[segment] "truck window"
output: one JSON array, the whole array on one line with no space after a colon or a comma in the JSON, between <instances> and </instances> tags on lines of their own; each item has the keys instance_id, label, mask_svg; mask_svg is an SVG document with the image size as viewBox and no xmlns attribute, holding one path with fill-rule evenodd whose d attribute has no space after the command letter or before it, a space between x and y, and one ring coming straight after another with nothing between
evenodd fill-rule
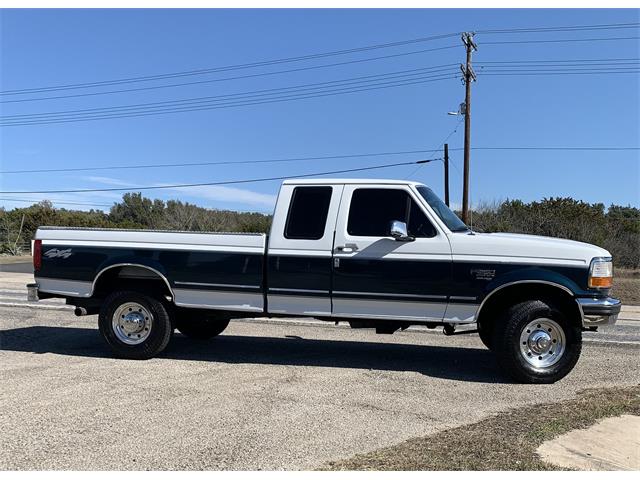
<instances>
[{"instance_id":1,"label":"truck window","mask_svg":"<svg viewBox=\"0 0 640 480\"><path fill-rule=\"evenodd\" d=\"M298 239L317 240L323 237L332 193L332 187L328 186L311 186L307 187L296 187L293 192L286 222L284 236L288 239Z\"/></svg>"},{"instance_id":2,"label":"truck window","mask_svg":"<svg viewBox=\"0 0 640 480\"><path fill-rule=\"evenodd\" d=\"M405 221L409 235L418 238L425 238L434 237L437 233L434 227L420 208L404 189L385 189L363 188L355 190L352 196L347 226L348 234L354 236L371 236L384 237L389 236L390 221L395 220Z\"/></svg>"}]
</instances>

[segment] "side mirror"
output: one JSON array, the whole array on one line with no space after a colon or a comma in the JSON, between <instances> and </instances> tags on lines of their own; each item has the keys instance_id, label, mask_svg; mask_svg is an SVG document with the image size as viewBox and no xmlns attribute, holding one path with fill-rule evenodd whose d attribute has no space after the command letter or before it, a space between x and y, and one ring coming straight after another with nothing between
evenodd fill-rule
<instances>
[{"instance_id":1,"label":"side mirror","mask_svg":"<svg viewBox=\"0 0 640 480\"><path fill-rule=\"evenodd\" d=\"M397 220L393 220L390 224L390 236L394 238L397 241L401 241L405 242L414 240L414 238L409 236L407 232L407 227L406 223Z\"/></svg>"}]
</instances>

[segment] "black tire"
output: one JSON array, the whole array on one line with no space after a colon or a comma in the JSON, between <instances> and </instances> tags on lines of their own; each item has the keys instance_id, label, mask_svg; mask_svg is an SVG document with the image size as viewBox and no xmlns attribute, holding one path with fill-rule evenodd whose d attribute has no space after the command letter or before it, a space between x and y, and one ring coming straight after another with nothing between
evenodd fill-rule
<instances>
[{"instance_id":1,"label":"black tire","mask_svg":"<svg viewBox=\"0 0 640 480\"><path fill-rule=\"evenodd\" d=\"M175 324L177 329L184 335L192 339L199 340L208 340L220 334L226 329L230 322L228 317L210 313L196 311L194 312L182 312L176 315Z\"/></svg>"},{"instance_id":2,"label":"black tire","mask_svg":"<svg viewBox=\"0 0 640 480\"><path fill-rule=\"evenodd\" d=\"M492 348L501 367L514 379L523 383L553 383L563 378L574 368L580 356L582 345L582 332L580 327L571 322L570 318L552 302L547 300L533 300L519 303L508 308L499 322L494 325ZM559 339L557 344L555 339L551 339L550 350L540 356L531 351L526 354L520 349L529 350L528 335L531 328L546 334L545 329L537 330L535 323L544 324L546 319L550 319L557 333L564 337ZM553 354L553 343L557 345L564 344L563 353L558 354L561 348L556 348L556 359L549 357L553 364L541 367L532 365L536 358L542 361L547 360L544 356ZM527 328L531 323L535 326Z\"/></svg>"},{"instance_id":3,"label":"black tire","mask_svg":"<svg viewBox=\"0 0 640 480\"><path fill-rule=\"evenodd\" d=\"M492 330L489 325L483 325L479 323L477 329L478 327L478 333L480 338L482 342L488 350L493 350L493 334Z\"/></svg>"},{"instance_id":4,"label":"black tire","mask_svg":"<svg viewBox=\"0 0 640 480\"><path fill-rule=\"evenodd\" d=\"M138 360L149 359L161 353L167 346L173 334L173 327L171 319L165 306L162 301L147 295L133 291L117 291L106 297L99 314L99 330L102 336L117 357ZM128 304L138 304L144 312L150 314L147 319L152 319L144 331L144 338L135 344L128 344L122 339L126 334L115 331L123 326L114 325L114 316L125 318L124 315L118 315L118 310Z\"/></svg>"}]
</instances>

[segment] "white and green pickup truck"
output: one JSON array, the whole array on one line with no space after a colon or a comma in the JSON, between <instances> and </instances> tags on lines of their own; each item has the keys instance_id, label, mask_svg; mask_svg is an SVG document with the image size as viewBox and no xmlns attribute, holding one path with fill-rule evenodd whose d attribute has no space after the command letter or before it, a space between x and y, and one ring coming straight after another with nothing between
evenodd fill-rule
<instances>
[{"instance_id":1,"label":"white and green pickup truck","mask_svg":"<svg viewBox=\"0 0 640 480\"><path fill-rule=\"evenodd\" d=\"M582 331L615 322L622 304L609 296L613 272L611 254L598 246L560 239L525 235L473 233L429 188L410 181L317 179L285 181L280 189L270 234L247 234L40 227L35 235L34 249L35 283L28 286L30 299L60 297L76 307L76 315L97 314L100 332L117 357L147 359L165 350L176 328L187 337L210 338L222 332L232 318L264 316L277 317L310 317L333 322L348 322L353 328L371 328L386 334L414 325L441 326L450 334L460 324L476 324L481 339L496 355L500 365L519 382L552 383L570 372L580 356Z\"/></svg>"}]
</instances>

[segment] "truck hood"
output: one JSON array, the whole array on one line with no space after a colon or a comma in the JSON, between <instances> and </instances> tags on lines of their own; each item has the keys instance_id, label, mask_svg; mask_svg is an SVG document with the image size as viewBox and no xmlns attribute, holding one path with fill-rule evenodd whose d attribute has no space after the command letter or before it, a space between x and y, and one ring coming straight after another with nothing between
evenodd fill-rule
<instances>
[{"instance_id":1,"label":"truck hood","mask_svg":"<svg viewBox=\"0 0 640 480\"><path fill-rule=\"evenodd\" d=\"M556 264L563 264L575 266L588 266L594 257L610 257L611 255L608 251L597 246L577 241L550 237L523 234L501 233L454 233L449 236L454 260L519 263Z\"/></svg>"}]
</instances>

